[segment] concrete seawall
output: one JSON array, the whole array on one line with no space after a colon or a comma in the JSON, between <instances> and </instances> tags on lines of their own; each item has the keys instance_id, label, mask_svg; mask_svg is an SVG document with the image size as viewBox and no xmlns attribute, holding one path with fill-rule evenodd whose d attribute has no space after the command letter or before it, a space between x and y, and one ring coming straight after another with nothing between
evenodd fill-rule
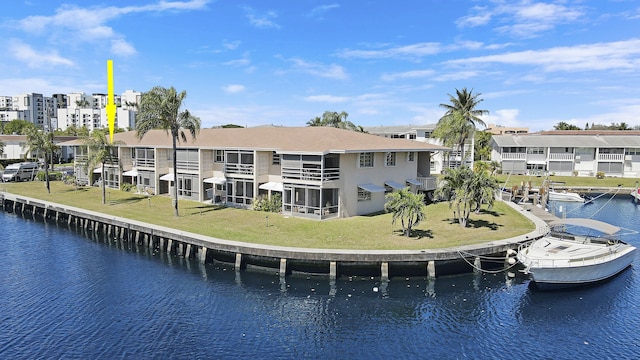
<instances>
[{"instance_id":1,"label":"concrete seawall","mask_svg":"<svg viewBox=\"0 0 640 360\"><path fill-rule=\"evenodd\" d=\"M272 246L234 241L216 238L156 225L22 196L0 192L2 210L39 220L56 223L116 240L124 247L145 247L177 256L197 259L202 263L220 261L233 263L237 272L251 265L275 270L282 276L295 272L326 274L331 278L350 274L378 276L388 279L393 276L403 276L414 275L432 277L458 273L471 272L478 269L496 265L495 258L505 259L501 267L505 267L509 258L521 243L543 236L548 230L544 221L518 205L507 203L537 225L534 231L514 238L491 241L486 243L443 249L405 250L347 250L300 248ZM494 260L484 262L489 256Z\"/></svg>"}]
</instances>

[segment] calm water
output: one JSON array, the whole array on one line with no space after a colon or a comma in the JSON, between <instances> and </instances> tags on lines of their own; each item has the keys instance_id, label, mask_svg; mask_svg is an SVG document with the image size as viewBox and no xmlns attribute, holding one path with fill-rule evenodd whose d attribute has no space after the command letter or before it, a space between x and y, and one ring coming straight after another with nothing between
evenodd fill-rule
<instances>
[{"instance_id":1,"label":"calm water","mask_svg":"<svg viewBox=\"0 0 640 360\"><path fill-rule=\"evenodd\" d=\"M369 358L574 359L640 359L640 259L637 255L634 266L612 280L599 286L569 291L542 293L531 290L522 275L510 280L505 274L467 275L439 278L432 283L423 278L393 278L387 285L370 278L344 278L332 284L325 277L291 276L282 284L275 273L235 272L228 265L199 263L138 250L119 249L117 245L96 241L61 227L23 219L7 213L0 214L0 359L107 359L130 358L142 359L285 358ZM640 230L640 205L634 205L629 197L623 196L612 201L595 216L600 219ZM568 214L573 217L590 216L610 199L605 197ZM634 235L624 239L640 247L640 236Z\"/></svg>"}]
</instances>

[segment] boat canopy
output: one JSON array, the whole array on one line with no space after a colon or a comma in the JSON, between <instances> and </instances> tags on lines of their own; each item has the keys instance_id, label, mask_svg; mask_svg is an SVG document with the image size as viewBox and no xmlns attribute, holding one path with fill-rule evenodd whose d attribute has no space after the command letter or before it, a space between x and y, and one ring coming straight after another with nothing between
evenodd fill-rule
<instances>
[{"instance_id":1,"label":"boat canopy","mask_svg":"<svg viewBox=\"0 0 640 360\"><path fill-rule=\"evenodd\" d=\"M616 233L621 230L621 228L607 223L592 219L582 218L567 218L553 221L548 224L552 226L561 225L571 225L584 227L596 230L606 234L611 235Z\"/></svg>"}]
</instances>

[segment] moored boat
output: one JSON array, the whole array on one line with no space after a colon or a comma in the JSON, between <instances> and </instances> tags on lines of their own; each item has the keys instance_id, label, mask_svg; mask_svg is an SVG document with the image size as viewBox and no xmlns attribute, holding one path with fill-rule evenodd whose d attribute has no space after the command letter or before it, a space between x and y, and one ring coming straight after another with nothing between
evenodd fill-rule
<instances>
[{"instance_id":1,"label":"moored boat","mask_svg":"<svg viewBox=\"0 0 640 360\"><path fill-rule=\"evenodd\" d=\"M636 248L612 236L620 231L619 227L592 219L570 218L555 221L551 223L552 229L546 236L519 246L517 257L524 267L524 273L530 275L533 282L541 288L555 288L589 284L608 279L621 272L631 264L634 258ZM601 236L581 235L569 232L565 229L572 226L580 227L602 234Z\"/></svg>"},{"instance_id":2,"label":"moored boat","mask_svg":"<svg viewBox=\"0 0 640 360\"><path fill-rule=\"evenodd\" d=\"M549 200L551 201L555 201L578 202L583 202L585 201L584 197L580 196L579 194L574 192L560 191L550 190L548 196Z\"/></svg>"}]
</instances>

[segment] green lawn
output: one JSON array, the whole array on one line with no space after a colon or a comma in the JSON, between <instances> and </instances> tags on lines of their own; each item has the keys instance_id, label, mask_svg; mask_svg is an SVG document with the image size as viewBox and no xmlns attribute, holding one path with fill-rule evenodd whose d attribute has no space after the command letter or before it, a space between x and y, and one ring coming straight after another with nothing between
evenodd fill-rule
<instances>
[{"instance_id":1,"label":"green lawn","mask_svg":"<svg viewBox=\"0 0 640 360\"><path fill-rule=\"evenodd\" d=\"M469 227L461 228L453 219L453 212L446 203L428 205L426 220L419 225L416 232L418 236L408 238L400 235L400 224L392 226L390 213L323 221L284 217L280 214L228 208L191 201L179 201L180 218L174 217L170 198L163 196L147 197L117 190L107 190L107 205L101 205L101 189L94 187L82 187L77 189L59 182L51 182L51 194L47 194L43 182L0 183L0 190L91 210L224 239L281 246L320 248L381 250L400 249L408 250L441 248L478 243L508 238L526 233L534 229L534 225L504 203L499 202L490 210L484 210L479 214L471 214Z\"/></svg>"}]
</instances>

